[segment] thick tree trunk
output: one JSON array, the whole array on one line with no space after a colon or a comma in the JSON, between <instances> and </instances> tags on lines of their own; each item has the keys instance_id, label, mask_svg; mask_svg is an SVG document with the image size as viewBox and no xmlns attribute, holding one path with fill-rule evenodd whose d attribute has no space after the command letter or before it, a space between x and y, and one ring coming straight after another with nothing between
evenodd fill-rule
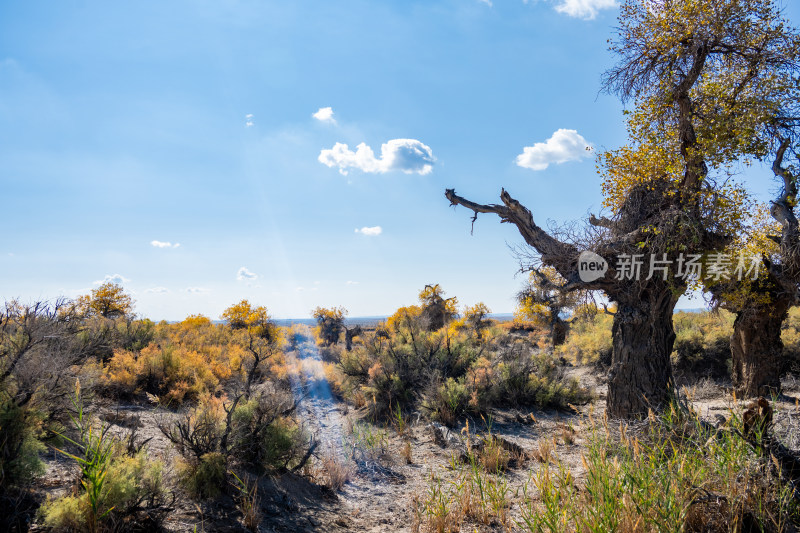
<instances>
[{"instance_id":1,"label":"thick tree trunk","mask_svg":"<svg viewBox=\"0 0 800 533\"><path fill-rule=\"evenodd\" d=\"M734 331L731 337L732 371L732 379L738 393L747 397L765 395L769 395L780 391L780 379L782 363L783 345L781 338L781 325L786 318L790 305L788 301L778 300L768 306L755 309L747 309L738 313L734 323Z\"/></svg>"},{"instance_id":2,"label":"thick tree trunk","mask_svg":"<svg viewBox=\"0 0 800 533\"><path fill-rule=\"evenodd\" d=\"M569 324L558 316L556 316L552 323L551 330L551 335L553 346L554 348L565 343L569 327Z\"/></svg>"},{"instance_id":3,"label":"thick tree trunk","mask_svg":"<svg viewBox=\"0 0 800 533\"><path fill-rule=\"evenodd\" d=\"M677 299L669 289L660 288L647 297L647 291L640 292L641 298L633 298L625 302L619 302L612 329L613 343L612 365L610 369L606 409L609 417L634 418L646 416L649 409L657 410L668 403L673 385L670 357L675 338L672 322L672 315Z\"/></svg>"}]
</instances>

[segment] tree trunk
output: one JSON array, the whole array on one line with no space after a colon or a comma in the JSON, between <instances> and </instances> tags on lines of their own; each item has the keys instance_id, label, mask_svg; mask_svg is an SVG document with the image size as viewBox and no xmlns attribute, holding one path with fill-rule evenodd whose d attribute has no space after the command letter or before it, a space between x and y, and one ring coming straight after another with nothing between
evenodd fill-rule
<instances>
[{"instance_id":1,"label":"tree trunk","mask_svg":"<svg viewBox=\"0 0 800 533\"><path fill-rule=\"evenodd\" d=\"M750 308L738 313L734 323L734 331L730 341L732 358L732 379L738 393L747 397L765 395L779 392L783 350L783 344L781 338L781 325L787 316L790 303L781 299L767 306L756 309Z\"/></svg>"},{"instance_id":2,"label":"tree trunk","mask_svg":"<svg viewBox=\"0 0 800 533\"><path fill-rule=\"evenodd\" d=\"M677 298L669 288L665 287L650 287L650 291L634 291L642 297L625 298L625 302L619 300L612 327L613 348L612 361L609 377L606 411L610 417L625 418L639 418L647 415L650 408L656 411L664 406L669 400L673 385L670 357L675 338L672 322L672 315Z\"/></svg>"},{"instance_id":3,"label":"tree trunk","mask_svg":"<svg viewBox=\"0 0 800 533\"><path fill-rule=\"evenodd\" d=\"M565 343L567 334L569 328L569 324L558 316L556 316L552 323L551 330L552 343L554 348Z\"/></svg>"}]
</instances>

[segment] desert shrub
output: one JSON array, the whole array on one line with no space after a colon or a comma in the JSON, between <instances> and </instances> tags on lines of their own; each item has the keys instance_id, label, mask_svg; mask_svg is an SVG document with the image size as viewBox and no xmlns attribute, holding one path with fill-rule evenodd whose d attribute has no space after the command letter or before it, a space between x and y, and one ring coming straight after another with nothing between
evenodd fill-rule
<instances>
[{"instance_id":1,"label":"desert shrub","mask_svg":"<svg viewBox=\"0 0 800 533\"><path fill-rule=\"evenodd\" d=\"M385 326L363 335L363 343L342 354L339 367L344 376L343 393L357 405L366 404L373 419L390 419L396 409L405 410L421 407L433 417L449 425L465 414L481 415L492 405L532 405L558 407L586 401L590 396L575 381L567 378L559 361L554 357L537 355L537 347L525 337L510 333L504 328L482 323L487 309L480 305L468 311L464 317L450 321L441 329L430 331L421 306L402 307L388 318Z\"/></svg>"},{"instance_id":2,"label":"desert shrub","mask_svg":"<svg viewBox=\"0 0 800 533\"><path fill-rule=\"evenodd\" d=\"M225 433L226 413L222 400L211 396L202 397L197 405L177 420L170 422L161 420L158 425L160 430L175 446L179 454L185 459L197 463L203 455L214 452L220 452L223 437Z\"/></svg>"},{"instance_id":3,"label":"desert shrub","mask_svg":"<svg viewBox=\"0 0 800 533\"><path fill-rule=\"evenodd\" d=\"M570 404L584 404L592 398L588 389L581 387L577 379L567 377L561 364L554 356L547 354L538 355L520 356L500 362L496 365L495 377L491 386L492 402L497 405L552 407L566 407Z\"/></svg>"},{"instance_id":4,"label":"desert shrub","mask_svg":"<svg viewBox=\"0 0 800 533\"><path fill-rule=\"evenodd\" d=\"M240 331L213 324L208 318L201 315L191 315L178 324L161 323L153 326L153 339L149 344L139 349L116 348L104 364L101 390L112 396L132 396L145 392L159 396L160 401L165 404L178 405L186 401L194 402L203 394L218 393L232 381L237 381L252 369L252 356ZM267 372L266 361L257 370ZM254 340L257 345L262 339Z\"/></svg>"},{"instance_id":5,"label":"desert shrub","mask_svg":"<svg viewBox=\"0 0 800 533\"><path fill-rule=\"evenodd\" d=\"M36 414L9 401L0 401L0 489L6 489L12 486L19 486L29 483L44 470L39 455L45 448L44 444L38 439L40 427L40 421Z\"/></svg>"},{"instance_id":6,"label":"desert shrub","mask_svg":"<svg viewBox=\"0 0 800 533\"><path fill-rule=\"evenodd\" d=\"M195 400L204 393L214 393L219 389L221 381L231 377L231 360L242 356L242 351L230 349L224 352L196 351L183 346L150 344L139 352L117 350L104 368L104 377L103 384L106 390L118 395L132 395L144 391L160 396L163 403L179 404L187 400Z\"/></svg>"},{"instance_id":7,"label":"desert shrub","mask_svg":"<svg viewBox=\"0 0 800 533\"><path fill-rule=\"evenodd\" d=\"M197 460L184 460L177 463L178 483L193 497L199 499L216 498L222 493L226 485L227 462L225 456L218 452L210 452L200 456Z\"/></svg>"},{"instance_id":8,"label":"desert shrub","mask_svg":"<svg viewBox=\"0 0 800 533\"><path fill-rule=\"evenodd\" d=\"M0 496L7 495L10 488L27 486L41 470L38 455L43 446L42 440L52 435L53 430L66 421L70 405L67 399L77 377L89 373L99 346L103 346L107 340L87 328L85 321L77 312L74 304L66 300L59 300L51 304L40 302L27 305L16 301L6 302L0 311Z\"/></svg>"},{"instance_id":9,"label":"desert shrub","mask_svg":"<svg viewBox=\"0 0 800 533\"><path fill-rule=\"evenodd\" d=\"M249 397L240 394L230 401L205 395L197 405L180 418L170 422L162 420L159 424L159 430L171 441L182 458L180 469L182 484L190 494L196 497L215 497L205 488L205 482L216 470L217 465L222 461L223 475L229 468L240 466L267 472L281 471L290 467L300 468L308 458L307 443L302 433L290 416L294 409L294 403L289 396L262 386Z\"/></svg>"},{"instance_id":10,"label":"desert shrub","mask_svg":"<svg viewBox=\"0 0 800 533\"><path fill-rule=\"evenodd\" d=\"M58 531L93 531L118 530L122 528L129 530L144 530L152 527L155 515L151 513L138 514L139 510L156 508L164 503L165 493L162 476L162 466L160 462L148 460L146 453L143 451L134 456L126 456L122 454L112 459L109 464L103 489L100 495L101 509L105 509L104 516L92 523L93 510L86 493L78 495L68 495L45 502L39 511L44 525Z\"/></svg>"},{"instance_id":11,"label":"desert shrub","mask_svg":"<svg viewBox=\"0 0 800 533\"><path fill-rule=\"evenodd\" d=\"M236 461L251 468L272 471L276 471L285 468L295 461L300 459L303 442L301 431L295 423L283 414L292 408L292 401L288 398L279 398L277 394L268 395L262 392L248 400L240 402L232 412L230 430L230 454L236 457Z\"/></svg>"},{"instance_id":12,"label":"desert shrub","mask_svg":"<svg viewBox=\"0 0 800 533\"><path fill-rule=\"evenodd\" d=\"M596 312L575 317L571 322L565 343L556 348L555 353L560 356L579 364L598 363L610 366L612 346L612 334L611 329L613 316L600 312Z\"/></svg>"},{"instance_id":13,"label":"desert shrub","mask_svg":"<svg viewBox=\"0 0 800 533\"><path fill-rule=\"evenodd\" d=\"M447 378L447 380L435 387L433 393L428 395L428 397L423 404L431 413L434 417L444 424L450 426L454 425L459 417L463 416L470 409L470 392L462 380L458 381L453 378Z\"/></svg>"},{"instance_id":14,"label":"desert shrub","mask_svg":"<svg viewBox=\"0 0 800 533\"><path fill-rule=\"evenodd\" d=\"M123 522L130 521L134 524L143 524L137 515L140 510L156 509L162 506L165 494L162 484L162 468L160 462L148 460L146 450L142 449L132 455L126 452L125 446L108 432L108 426L97 425L89 414L84 411L79 383L72 400L76 413L71 417L77 434L75 440L63 434L62 439L72 446L76 453L59 450L64 455L75 460L80 468L80 485L82 490L46 502L40 509L40 515L45 525L56 530L93 532L120 529ZM147 513L149 526L163 512Z\"/></svg>"},{"instance_id":15,"label":"desert shrub","mask_svg":"<svg viewBox=\"0 0 800 533\"><path fill-rule=\"evenodd\" d=\"M155 325L151 320L147 319L132 320L130 319L121 319L116 322L116 335L114 341L114 345L122 349L132 351L138 351L150 344L155 337Z\"/></svg>"},{"instance_id":16,"label":"desert shrub","mask_svg":"<svg viewBox=\"0 0 800 533\"><path fill-rule=\"evenodd\" d=\"M730 348L730 338L733 332L734 315L724 310L716 312L704 312L698 313L678 312L673 315L673 324L676 336L672 358L673 370L685 372L694 376L721 378L729 375L731 353Z\"/></svg>"}]
</instances>

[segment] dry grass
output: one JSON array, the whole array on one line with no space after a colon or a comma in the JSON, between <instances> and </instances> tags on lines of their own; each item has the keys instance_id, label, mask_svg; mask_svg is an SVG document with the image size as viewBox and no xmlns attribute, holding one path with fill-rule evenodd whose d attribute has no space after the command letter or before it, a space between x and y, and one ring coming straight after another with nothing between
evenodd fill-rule
<instances>
[{"instance_id":1,"label":"dry grass","mask_svg":"<svg viewBox=\"0 0 800 533\"><path fill-rule=\"evenodd\" d=\"M339 491L351 478L353 474L352 467L349 463L344 460L331 455L324 455L321 461L322 468L328 480L328 487L334 491Z\"/></svg>"},{"instance_id":2,"label":"dry grass","mask_svg":"<svg viewBox=\"0 0 800 533\"><path fill-rule=\"evenodd\" d=\"M577 435L577 432L574 427L570 424L559 422L557 428L558 434L565 445L571 445L575 443Z\"/></svg>"},{"instance_id":3,"label":"dry grass","mask_svg":"<svg viewBox=\"0 0 800 533\"><path fill-rule=\"evenodd\" d=\"M245 476L244 480L231 471L234 480L233 484L238 493L237 509L242 513L242 522L245 528L251 531L257 531L263 517L260 506L261 504L258 494L258 483L250 480Z\"/></svg>"},{"instance_id":4,"label":"dry grass","mask_svg":"<svg viewBox=\"0 0 800 533\"><path fill-rule=\"evenodd\" d=\"M531 453L534 459L540 463L545 464L550 463L554 449L554 445L552 440L544 438L540 438L535 449Z\"/></svg>"},{"instance_id":5,"label":"dry grass","mask_svg":"<svg viewBox=\"0 0 800 533\"><path fill-rule=\"evenodd\" d=\"M411 441L406 440L404 443L401 454L406 464L413 464L412 451Z\"/></svg>"}]
</instances>

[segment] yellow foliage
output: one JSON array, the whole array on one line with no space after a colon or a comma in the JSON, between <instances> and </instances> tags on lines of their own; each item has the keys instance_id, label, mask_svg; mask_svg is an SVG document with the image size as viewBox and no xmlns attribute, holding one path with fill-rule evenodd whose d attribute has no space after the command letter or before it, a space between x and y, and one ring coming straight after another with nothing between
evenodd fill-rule
<instances>
[{"instance_id":1,"label":"yellow foliage","mask_svg":"<svg viewBox=\"0 0 800 533\"><path fill-rule=\"evenodd\" d=\"M422 309L420 306L412 305L413 306L402 307L396 310L394 314L387 318L386 324L388 329L391 331L399 331L401 327L407 327L409 326L408 322L421 317Z\"/></svg>"},{"instance_id":2,"label":"yellow foliage","mask_svg":"<svg viewBox=\"0 0 800 533\"><path fill-rule=\"evenodd\" d=\"M131 316L133 309L133 301L130 295L125 293L123 287L112 282L107 282L92 290L90 295L79 296L76 301L76 306L78 310L87 316L100 316L104 318L117 318Z\"/></svg>"},{"instance_id":3,"label":"yellow foliage","mask_svg":"<svg viewBox=\"0 0 800 533\"><path fill-rule=\"evenodd\" d=\"M252 306L246 299L227 308L220 317L227 321L231 328L235 330L245 330L250 338L261 338L272 342L279 343L281 335L280 330L275 324L270 316L266 307L262 306Z\"/></svg>"},{"instance_id":4,"label":"yellow foliage","mask_svg":"<svg viewBox=\"0 0 800 533\"><path fill-rule=\"evenodd\" d=\"M104 369L103 379L107 386L126 394L134 394L149 388L149 392L160 395L162 401L180 403L188 399L195 400L203 393L212 393L218 390L221 381L227 380L231 375L230 360L225 360L226 352L221 350L212 350L208 353L203 353L180 346L166 346L162 348L154 344L150 344L138 353L122 350L116 350Z\"/></svg>"}]
</instances>

